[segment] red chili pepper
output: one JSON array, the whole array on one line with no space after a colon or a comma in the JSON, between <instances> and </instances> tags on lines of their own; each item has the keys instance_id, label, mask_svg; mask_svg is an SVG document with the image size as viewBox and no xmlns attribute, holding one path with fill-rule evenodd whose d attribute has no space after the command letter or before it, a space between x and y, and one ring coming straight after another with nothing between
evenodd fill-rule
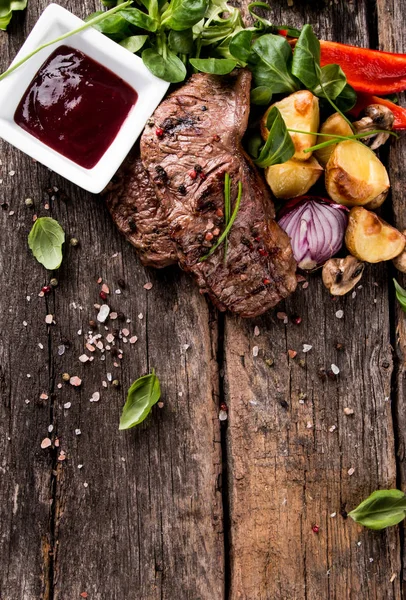
<instances>
[{"instance_id":1,"label":"red chili pepper","mask_svg":"<svg viewBox=\"0 0 406 600\"><path fill-rule=\"evenodd\" d=\"M278 32L278 34L282 36L287 37L288 33L288 30L284 29L279 29Z\"/></svg>"},{"instance_id":2,"label":"red chili pepper","mask_svg":"<svg viewBox=\"0 0 406 600\"><path fill-rule=\"evenodd\" d=\"M320 44L321 48L321 66L333 63L340 65L346 75L348 83L356 90L374 95L384 95L399 92L406 89L406 54L398 54L368 49L322 40Z\"/></svg>"},{"instance_id":3,"label":"red chili pepper","mask_svg":"<svg viewBox=\"0 0 406 600\"><path fill-rule=\"evenodd\" d=\"M393 127L394 130L406 130L406 108L400 106L386 99L371 95L370 94L358 93L357 103L351 111L349 111L354 117L358 117L362 110L364 110L369 104L381 104L389 108L393 112L395 119Z\"/></svg>"}]
</instances>

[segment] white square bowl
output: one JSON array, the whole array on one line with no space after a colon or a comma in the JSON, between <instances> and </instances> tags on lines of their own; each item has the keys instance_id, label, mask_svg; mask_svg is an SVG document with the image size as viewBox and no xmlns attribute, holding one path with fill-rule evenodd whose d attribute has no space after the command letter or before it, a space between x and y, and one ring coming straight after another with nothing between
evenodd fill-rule
<instances>
[{"instance_id":1,"label":"white square bowl","mask_svg":"<svg viewBox=\"0 0 406 600\"><path fill-rule=\"evenodd\" d=\"M141 133L147 121L167 91L169 84L153 75L145 66L139 57L131 53L93 28L89 28L67 39L45 48L0 82L0 137L62 176L90 192L97 193L103 190L118 168ZM24 93L39 69L55 49L62 45L67 45L79 50L115 73L137 91L138 98L112 143L97 164L91 169L85 169L51 148L18 126L14 120L15 111ZM50 4L42 14L12 64L25 56L39 46L80 26L84 22L65 9L55 4Z\"/></svg>"}]
</instances>

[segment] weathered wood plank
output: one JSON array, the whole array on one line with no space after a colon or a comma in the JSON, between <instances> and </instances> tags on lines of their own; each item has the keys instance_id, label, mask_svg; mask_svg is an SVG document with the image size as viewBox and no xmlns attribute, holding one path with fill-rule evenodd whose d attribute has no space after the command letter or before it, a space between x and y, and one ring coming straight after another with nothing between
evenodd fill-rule
<instances>
[{"instance_id":1,"label":"weathered wood plank","mask_svg":"<svg viewBox=\"0 0 406 600\"><path fill-rule=\"evenodd\" d=\"M218 411L217 332L207 304L187 277L176 270L161 272L146 271L139 263L134 251L117 232L101 200L81 191L3 143L1 199L8 201L15 215L1 211L3 238L0 305L3 313L1 354L2 418L0 423L2 456L1 519L4 524L0 546L0 597L8 600L71 599L86 591L91 598L188 599L222 598L224 585L222 505L219 478L221 467ZM46 300L36 297L47 275L29 254L25 239L32 223L32 214L22 201L29 196L34 197L38 216L51 215L60 221L68 236L80 239L79 247L66 246L64 262L57 275L59 286ZM164 408L156 408L145 424L130 432L118 432L118 421L129 383L154 366L162 382ZM93 305L99 301L99 276L110 286L109 305L132 322L114 320L96 329L104 339L114 328L127 329L139 338L135 344L119 340L124 358L113 357L110 351L89 353L95 360L82 365L77 358L86 351L84 339L97 312ZM1 68L6 66L47 1L29 2L24 31L15 22L10 36L2 35ZM83 17L100 4L71 1L66 6ZM61 382L64 371L82 378L80 389ZM48 435L60 446L42 451L39 442ZM56 323L46 338L45 314L53 313ZM107 378L108 372L122 384L117 390ZM100 402L88 402L95 391L100 391ZM121 294L116 294L121 278L127 283ZM49 401L37 402L42 391L49 395ZM154 283L150 291L142 287L147 281ZM36 342L43 342L44 350L40 353ZM30 293L33 299L29 305L24 298ZM13 168L16 172L14 178L6 174ZM45 211L45 199L51 208Z\"/></svg>"},{"instance_id":2,"label":"weathered wood plank","mask_svg":"<svg viewBox=\"0 0 406 600\"><path fill-rule=\"evenodd\" d=\"M243 323L231 318L226 319L225 354L225 386L229 404L228 447L231 526L231 599L277 600L294 599L400 598L400 546L397 529L376 533L361 529L344 516L376 487L395 487L396 477L390 396L392 365L386 267L369 268L355 296L332 301L318 276L310 277L309 289L301 289L281 307L289 316L300 315L303 321L297 326L291 321L286 325L272 313L256 321ZM304 21L313 23L319 36L368 46L367 3L336 2L315 7L311 4L289 11L273 7L271 21L301 25ZM341 368L337 380L319 378L320 369L329 369L332 363ZM296 359L287 358L289 348L298 352ZM354 416L345 416L344 407L353 408ZM308 353L303 353L303 343L313 346ZM254 325L259 326L260 336L254 337ZM339 309L345 314L341 319L334 316ZM255 345L259 351L257 358L252 355ZM319 533L312 532L313 525L319 526ZM266 363L269 358L275 362L270 368Z\"/></svg>"},{"instance_id":3,"label":"weathered wood plank","mask_svg":"<svg viewBox=\"0 0 406 600\"><path fill-rule=\"evenodd\" d=\"M406 469L405 454L406 440L405 436L406 418L406 389L405 385L406 369L406 319L398 304L394 302L394 314L396 346L395 395L395 428L397 438L398 482L404 490L406 483ZM387 1L377 0L378 34L379 48L386 51L399 52L406 52L406 18L403 6L399 3L391 0ZM392 141L389 152L389 171L392 188L392 205L394 222L398 228L402 230L406 229L405 198L406 160L404 151L405 135L404 133L398 141ZM403 593L406 597L406 555L404 552L403 561ZM395 271L394 275L402 285L406 285L405 276ZM405 107L405 95L400 96L400 101Z\"/></svg>"}]
</instances>

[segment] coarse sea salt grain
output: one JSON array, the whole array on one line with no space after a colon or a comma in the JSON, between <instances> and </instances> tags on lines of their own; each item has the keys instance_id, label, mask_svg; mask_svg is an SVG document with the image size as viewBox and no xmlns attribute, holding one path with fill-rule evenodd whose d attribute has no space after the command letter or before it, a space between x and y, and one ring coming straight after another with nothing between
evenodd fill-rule
<instances>
[{"instance_id":1,"label":"coarse sea salt grain","mask_svg":"<svg viewBox=\"0 0 406 600\"><path fill-rule=\"evenodd\" d=\"M355 468L351 467L348 471L348 475L351 476L354 474L355 470Z\"/></svg>"},{"instance_id":2,"label":"coarse sea salt grain","mask_svg":"<svg viewBox=\"0 0 406 600\"><path fill-rule=\"evenodd\" d=\"M83 354L79 356L79 361L83 363L85 363L89 361L90 360L88 356L85 354Z\"/></svg>"},{"instance_id":3,"label":"coarse sea salt grain","mask_svg":"<svg viewBox=\"0 0 406 600\"><path fill-rule=\"evenodd\" d=\"M53 431L54 427L51 423L48 427L48 432L51 433Z\"/></svg>"},{"instance_id":4,"label":"coarse sea salt grain","mask_svg":"<svg viewBox=\"0 0 406 600\"><path fill-rule=\"evenodd\" d=\"M153 286L152 282L147 282L143 287L145 288L143 289L150 290L151 290Z\"/></svg>"},{"instance_id":5,"label":"coarse sea salt grain","mask_svg":"<svg viewBox=\"0 0 406 600\"><path fill-rule=\"evenodd\" d=\"M113 342L114 340L114 335L110 333L106 336L106 340L109 344Z\"/></svg>"},{"instance_id":6,"label":"coarse sea salt grain","mask_svg":"<svg viewBox=\"0 0 406 600\"><path fill-rule=\"evenodd\" d=\"M260 331L258 326L255 326L254 331L254 336L257 337L260 335Z\"/></svg>"},{"instance_id":7,"label":"coarse sea salt grain","mask_svg":"<svg viewBox=\"0 0 406 600\"><path fill-rule=\"evenodd\" d=\"M128 329L124 328L126 329L122 329L122 335L126 337L128 337L130 333Z\"/></svg>"},{"instance_id":8,"label":"coarse sea salt grain","mask_svg":"<svg viewBox=\"0 0 406 600\"><path fill-rule=\"evenodd\" d=\"M48 438L44 438L41 443L41 448L44 449L45 449L51 446L52 442L51 442L50 438L46 437Z\"/></svg>"},{"instance_id":9,"label":"coarse sea salt grain","mask_svg":"<svg viewBox=\"0 0 406 600\"><path fill-rule=\"evenodd\" d=\"M44 347L42 343L38 343L38 347L42 350L44 349Z\"/></svg>"},{"instance_id":10,"label":"coarse sea salt grain","mask_svg":"<svg viewBox=\"0 0 406 600\"><path fill-rule=\"evenodd\" d=\"M81 435L81 430L79 429L75 429L75 435Z\"/></svg>"},{"instance_id":11,"label":"coarse sea salt grain","mask_svg":"<svg viewBox=\"0 0 406 600\"><path fill-rule=\"evenodd\" d=\"M104 323L109 315L110 311L110 307L106 304L105 304L101 306L99 312L97 316L97 320L101 323Z\"/></svg>"},{"instance_id":12,"label":"coarse sea salt grain","mask_svg":"<svg viewBox=\"0 0 406 600\"><path fill-rule=\"evenodd\" d=\"M307 344L303 344L303 352L305 353L309 352L312 348L312 345Z\"/></svg>"},{"instance_id":13,"label":"coarse sea salt grain","mask_svg":"<svg viewBox=\"0 0 406 600\"><path fill-rule=\"evenodd\" d=\"M45 323L50 325L51 323L52 325L53 319L53 315L51 314L47 314L49 315L46 315L45 319Z\"/></svg>"},{"instance_id":14,"label":"coarse sea salt grain","mask_svg":"<svg viewBox=\"0 0 406 600\"><path fill-rule=\"evenodd\" d=\"M136 337L138 336L132 336L129 340L130 344L134 344L136 343L138 338Z\"/></svg>"},{"instance_id":15,"label":"coarse sea salt grain","mask_svg":"<svg viewBox=\"0 0 406 600\"><path fill-rule=\"evenodd\" d=\"M143 319L143 315L144 314L140 313L139 312L138 317L141 321Z\"/></svg>"},{"instance_id":16,"label":"coarse sea salt grain","mask_svg":"<svg viewBox=\"0 0 406 600\"><path fill-rule=\"evenodd\" d=\"M64 403L63 407L65 408L63 409L69 409L71 406L71 402L68 402Z\"/></svg>"},{"instance_id":17,"label":"coarse sea salt grain","mask_svg":"<svg viewBox=\"0 0 406 600\"><path fill-rule=\"evenodd\" d=\"M74 376L70 378L69 382L72 386L77 387L78 387L81 385L82 381L78 376Z\"/></svg>"},{"instance_id":18,"label":"coarse sea salt grain","mask_svg":"<svg viewBox=\"0 0 406 600\"><path fill-rule=\"evenodd\" d=\"M92 395L91 399L90 397L90 402L98 402L100 399L100 393L98 392L94 392Z\"/></svg>"},{"instance_id":19,"label":"coarse sea salt grain","mask_svg":"<svg viewBox=\"0 0 406 600\"><path fill-rule=\"evenodd\" d=\"M28 324L27 321L23 321L23 326L26 327L27 327Z\"/></svg>"},{"instance_id":20,"label":"coarse sea salt grain","mask_svg":"<svg viewBox=\"0 0 406 600\"><path fill-rule=\"evenodd\" d=\"M108 372L106 376L108 381L111 382L112 380L112 373Z\"/></svg>"},{"instance_id":21,"label":"coarse sea salt grain","mask_svg":"<svg viewBox=\"0 0 406 600\"><path fill-rule=\"evenodd\" d=\"M337 310L335 314L336 318L341 319L342 319L344 315L344 311L342 310Z\"/></svg>"},{"instance_id":22,"label":"coarse sea salt grain","mask_svg":"<svg viewBox=\"0 0 406 600\"><path fill-rule=\"evenodd\" d=\"M254 346L252 352L254 357L257 357L259 352L259 348L258 346Z\"/></svg>"},{"instance_id":23,"label":"coarse sea salt grain","mask_svg":"<svg viewBox=\"0 0 406 600\"><path fill-rule=\"evenodd\" d=\"M331 369L334 374L337 375L340 373L340 370L337 365L333 364L331 364Z\"/></svg>"}]
</instances>

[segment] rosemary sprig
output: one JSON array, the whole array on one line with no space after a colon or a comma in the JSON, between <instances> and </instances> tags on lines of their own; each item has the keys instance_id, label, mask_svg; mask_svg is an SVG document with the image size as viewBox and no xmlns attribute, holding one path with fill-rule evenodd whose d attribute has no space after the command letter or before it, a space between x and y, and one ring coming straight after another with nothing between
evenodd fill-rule
<instances>
[{"instance_id":1,"label":"rosemary sprig","mask_svg":"<svg viewBox=\"0 0 406 600\"><path fill-rule=\"evenodd\" d=\"M230 218L231 206L231 182L230 177L227 171L225 175L224 190L224 204L225 222L225 226L227 226L229 222ZM228 247L228 238L226 238L224 244L224 262L226 262L226 259Z\"/></svg>"},{"instance_id":2,"label":"rosemary sprig","mask_svg":"<svg viewBox=\"0 0 406 600\"><path fill-rule=\"evenodd\" d=\"M0 75L0 81L2 80L26 62L32 57L43 49L72 36L101 22L110 16L128 7L132 4L132 0L127 0L127 1L93 18L77 28L66 33L52 40L41 45L10 67Z\"/></svg>"},{"instance_id":3,"label":"rosemary sprig","mask_svg":"<svg viewBox=\"0 0 406 600\"><path fill-rule=\"evenodd\" d=\"M223 240L227 240L227 237L232 227L238 213L241 201L242 195L242 183L240 180L238 183L238 192L236 201L234 209L224 230L220 236L215 244L213 245L208 253L199 259L199 262L203 262L212 255L221 244ZM230 191L231 189L231 181L230 183ZM226 188L226 182L225 184L225 190Z\"/></svg>"}]
</instances>

